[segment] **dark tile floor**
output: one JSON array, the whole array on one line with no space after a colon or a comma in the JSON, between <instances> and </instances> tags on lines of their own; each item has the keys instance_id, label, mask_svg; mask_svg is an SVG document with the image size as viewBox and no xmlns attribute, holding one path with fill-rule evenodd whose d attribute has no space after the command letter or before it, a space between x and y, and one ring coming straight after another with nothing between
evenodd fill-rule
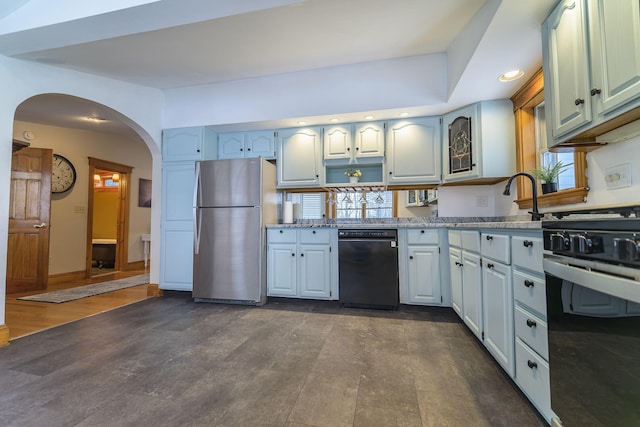
<instances>
[{"instance_id":1,"label":"dark tile floor","mask_svg":"<svg viewBox=\"0 0 640 427\"><path fill-rule=\"evenodd\" d=\"M0 349L0 425L5 426L439 426L544 426L532 407L450 309L404 307L395 312L339 308L335 302L275 300L260 308L191 302L187 295L172 293L12 341L11 345Z\"/></svg>"}]
</instances>

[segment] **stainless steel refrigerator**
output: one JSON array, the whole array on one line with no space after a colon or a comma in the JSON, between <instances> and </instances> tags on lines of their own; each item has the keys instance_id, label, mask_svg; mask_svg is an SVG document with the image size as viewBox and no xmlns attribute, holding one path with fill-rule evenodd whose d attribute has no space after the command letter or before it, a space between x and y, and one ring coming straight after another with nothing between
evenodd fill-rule
<instances>
[{"instance_id":1,"label":"stainless steel refrigerator","mask_svg":"<svg viewBox=\"0 0 640 427\"><path fill-rule=\"evenodd\" d=\"M196 162L194 201L194 252L193 297L196 302L227 302L256 305L263 305L266 301L266 239L265 224L277 223L276 169L274 165L261 158L217 160Z\"/></svg>"}]
</instances>

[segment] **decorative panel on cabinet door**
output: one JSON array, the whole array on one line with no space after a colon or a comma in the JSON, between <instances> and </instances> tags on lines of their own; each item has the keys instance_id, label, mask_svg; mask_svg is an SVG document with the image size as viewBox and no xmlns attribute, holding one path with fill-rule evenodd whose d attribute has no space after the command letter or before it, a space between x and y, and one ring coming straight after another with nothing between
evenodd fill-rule
<instances>
[{"instance_id":1,"label":"decorative panel on cabinet door","mask_svg":"<svg viewBox=\"0 0 640 427\"><path fill-rule=\"evenodd\" d=\"M324 128L323 134L324 156L324 160L335 159L350 159L354 154L352 151L353 144L352 135L352 129L348 126L332 126L330 127Z\"/></svg>"},{"instance_id":2,"label":"decorative panel on cabinet door","mask_svg":"<svg viewBox=\"0 0 640 427\"><path fill-rule=\"evenodd\" d=\"M399 120L388 123L386 159L387 179L387 184L409 184L440 183L440 119L436 117L427 117L408 120Z\"/></svg>"},{"instance_id":3,"label":"decorative panel on cabinet door","mask_svg":"<svg viewBox=\"0 0 640 427\"><path fill-rule=\"evenodd\" d=\"M254 157L258 157L260 156L268 160L276 158L275 141L275 132L271 130L267 130L265 131L254 131L245 133L245 157L249 158Z\"/></svg>"},{"instance_id":4,"label":"decorative panel on cabinet door","mask_svg":"<svg viewBox=\"0 0 640 427\"><path fill-rule=\"evenodd\" d=\"M165 129L162 133L162 156L163 162L184 161L191 161L215 158L215 150L211 150L215 145L215 133L205 127L191 127L188 128Z\"/></svg>"},{"instance_id":5,"label":"decorative panel on cabinet door","mask_svg":"<svg viewBox=\"0 0 640 427\"><path fill-rule=\"evenodd\" d=\"M465 250L461 254L462 262L462 275L463 297L462 301L463 305L463 320L474 334L482 341L482 326L483 316L482 312L483 308L482 301L482 276L481 259L478 254L471 253Z\"/></svg>"},{"instance_id":6,"label":"decorative panel on cabinet door","mask_svg":"<svg viewBox=\"0 0 640 427\"><path fill-rule=\"evenodd\" d=\"M241 132L234 132L230 133L222 133L218 135L218 159L231 159L244 157L245 145L245 134Z\"/></svg>"},{"instance_id":7,"label":"decorative panel on cabinet door","mask_svg":"<svg viewBox=\"0 0 640 427\"><path fill-rule=\"evenodd\" d=\"M441 304L440 272L439 265L439 248L436 246L409 246L408 250L409 278L409 302L420 304Z\"/></svg>"},{"instance_id":8,"label":"decorative panel on cabinet door","mask_svg":"<svg viewBox=\"0 0 640 427\"><path fill-rule=\"evenodd\" d=\"M462 267L461 250L451 247L449 248L450 265L450 275L451 289L452 307L459 317L463 319L463 284Z\"/></svg>"},{"instance_id":9,"label":"decorative panel on cabinet door","mask_svg":"<svg viewBox=\"0 0 640 427\"><path fill-rule=\"evenodd\" d=\"M278 144L278 160L277 165L278 187L282 188L295 187L312 187L321 185L324 181L322 165L322 153L321 128L302 128L300 129L287 129L279 131Z\"/></svg>"},{"instance_id":10,"label":"decorative panel on cabinet door","mask_svg":"<svg viewBox=\"0 0 640 427\"><path fill-rule=\"evenodd\" d=\"M513 309L513 299L511 281L511 267L500 263L485 259L482 269L483 273L482 279L483 295L483 313L484 343L489 351L510 376L514 377L514 357L513 348L514 344Z\"/></svg>"},{"instance_id":11,"label":"decorative panel on cabinet door","mask_svg":"<svg viewBox=\"0 0 640 427\"><path fill-rule=\"evenodd\" d=\"M632 100L640 98L640 1L617 1L589 0L588 8L592 70L592 95L595 101L596 113L600 115L607 115L617 108Z\"/></svg>"},{"instance_id":12,"label":"decorative panel on cabinet door","mask_svg":"<svg viewBox=\"0 0 640 427\"><path fill-rule=\"evenodd\" d=\"M169 222L182 221L186 221L191 225L193 221L193 199L195 179L195 167L193 162L176 162L162 165L162 180L163 184L162 191L161 211L162 215L161 220L164 225Z\"/></svg>"},{"instance_id":13,"label":"decorative panel on cabinet door","mask_svg":"<svg viewBox=\"0 0 640 427\"><path fill-rule=\"evenodd\" d=\"M275 244L269 243L268 247L267 270L267 292L268 296L297 296L297 248L295 243L287 244ZM269 241L273 240L269 237Z\"/></svg>"},{"instance_id":14,"label":"decorative panel on cabinet door","mask_svg":"<svg viewBox=\"0 0 640 427\"><path fill-rule=\"evenodd\" d=\"M300 291L299 296L303 298L328 299L331 297L331 268L330 247L327 245L305 245L303 244L299 246L300 250L299 263L299 277Z\"/></svg>"},{"instance_id":15,"label":"decorative panel on cabinet door","mask_svg":"<svg viewBox=\"0 0 640 427\"><path fill-rule=\"evenodd\" d=\"M544 88L547 114L547 126L552 140L560 137L591 122L592 118L590 87L590 77L587 35L586 14L583 4L583 0L562 0L544 23L542 31L543 61L545 84Z\"/></svg>"},{"instance_id":16,"label":"decorative panel on cabinet door","mask_svg":"<svg viewBox=\"0 0 640 427\"><path fill-rule=\"evenodd\" d=\"M192 291L193 283L193 230L188 224L186 229L169 229L163 228L161 234L160 275L160 288L166 290Z\"/></svg>"},{"instance_id":17,"label":"decorative panel on cabinet door","mask_svg":"<svg viewBox=\"0 0 640 427\"><path fill-rule=\"evenodd\" d=\"M360 123L355 125L354 139L355 139L354 143L356 151L356 158L384 157L385 153L385 135L384 122L369 122L365 123Z\"/></svg>"}]
</instances>

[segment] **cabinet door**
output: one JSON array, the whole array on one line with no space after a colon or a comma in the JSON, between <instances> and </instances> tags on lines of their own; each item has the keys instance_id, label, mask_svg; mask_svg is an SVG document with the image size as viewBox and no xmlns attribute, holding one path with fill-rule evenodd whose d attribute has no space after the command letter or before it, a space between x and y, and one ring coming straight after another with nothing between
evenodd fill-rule
<instances>
[{"instance_id":1,"label":"cabinet door","mask_svg":"<svg viewBox=\"0 0 640 427\"><path fill-rule=\"evenodd\" d=\"M269 244L267 262L267 294L270 296L297 296L297 276L297 256L295 244Z\"/></svg>"},{"instance_id":2,"label":"cabinet door","mask_svg":"<svg viewBox=\"0 0 640 427\"><path fill-rule=\"evenodd\" d=\"M163 130L162 139L162 145L163 161L182 161L189 160L193 161L202 159L203 146L205 137L205 127L192 127L188 128L167 129Z\"/></svg>"},{"instance_id":3,"label":"cabinet door","mask_svg":"<svg viewBox=\"0 0 640 427\"><path fill-rule=\"evenodd\" d=\"M299 277L300 297L306 298L325 299L329 299L331 295L331 280L330 245L300 245L300 256L298 257L299 267Z\"/></svg>"},{"instance_id":4,"label":"cabinet door","mask_svg":"<svg viewBox=\"0 0 640 427\"><path fill-rule=\"evenodd\" d=\"M482 274L480 262L480 256L466 251L462 251L462 288L463 296L462 300L463 306L463 320L474 334L480 339L482 339Z\"/></svg>"},{"instance_id":5,"label":"cabinet door","mask_svg":"<svg viewBox=\"0 0 640 427\"><path fill-rule=\"evenodd\" d=\"M478 145L480 135L478 131L479 125L478 104L474 104L447 114L443 118L443 160L444 176L445 180L467 179L479 176L477 164L480 154Z\"/></svg>"},{"instance_id":6,"label":"cabinet door","mask_svg":"<svg viewBox=\"0 0 640 427\"><path fill-rule=\"evenodd\" d=\"M244 133L240 132L236 132L232 133L224 133L218 135L218 158L222 159L244 158L245 154L245 140Z\"/></svg>"},{"instance_id":7,"label":"cabinet door","mask_svg":"<svg viewBox=\"0 0 640 427\"><path fill-rule=\"evenodd\" d=\"M174 224L172 229L163 228L161 235L160 274L160 279L159 288L165 290L188 291L192 291L193 285L193 229L187 224Z\"/></svg>"},{"instance_id":8,"label":"cabinet door","mask_svg":"<svg viewBox=\"0 0 640 427\"><path fill-rule=\"evenodd\" d=\"M439 265L439 254L438 247L434 246L409 246L408 250L409 280L409 300L411 303L424 304L441 304L440 274Z\"/></svg>"},{"instance_id":9,"label":"cabinet door","mask_svg":"<svg viewBox=\"0 0 640 427\"><path fill-rule=\"evenodd\" d=\"M306 187L319 186L324 180L322 175L321 160L321 133L320 128L305 128L303 129L288 129L279 132L277 172L278 180L278 186L282 188L289 187Z\"/></svg>"},{"instance_id":10,"label":"cabinet door","mask_svg":"<svg viewBox=\"0 0 640 427\"><path fill-rule=\"evenodd\" d=\"M385 138L384 122L369 122L367 123L357 124L355 130L355 158L384 157Z\"/></svg>"},{"instance_id":11,"label":"cabinet door","mask_svg":"<svg viewBox=\"0 0 640 427\"><path fill-rule=\"evenodd\" d=\"M513 302L511 280L511 267L500 263L485 260L482 270L483 274L482 280L483 294L484 343L489 351L510 376L514 377L514 344L513 321Z\"/></svg>"},{"instance_id":12,"label":"cabinet door","mask_svg":"<svg viewBox=\"0 0 640 427\"><path fill-rule=\"evenodd\" d=\"M179 221L186 221L192 224L193 220L193 205L195 174L195 166L193 162L181 162L177 164L163 164L162 183L163 181L161 207L163 224Z\"/></svg>"},{"instance_id":13,"label":"cabinet door","mask_svg":"<svg viewBox=\"0 0 640 427\"><path fill-rule=\"evenodd\" d=\"M387 134L387 141L388 147L386 161L388 176L387 182L391 184L414 183L435 183L440 181L440 162L439 158L440 136L440 123L439 118L429 117L424 118L391 122Z\"/></svg>"},{"instance_id":14,"label":"cabinet door","mask_svg":"<svg viewBox=\"0 0 640 427\"><path fill-rule=\"evenodd\" d=\"M589 0L589 22L593 88L601 92L594 94L598 114L605 115L633 99L640 97L640 1L617 1Z\"/></svg>"},{"instance_id":15,"label":"cabinet door","mask_svg":"<svg viewBox=\"0 0 640 427\"><path fill-rule=\"evenodd\" d=\"M346 126L332 126L324 129L323 135L324 145L324 157L326 160L333 159L350 159L352 156L352 138L351 129Z\"/></svg>"},{"instance_id":16,"label":"cabinet door","mask_svg":"<svg viewBox=\"0 0 640 427\"><path fill-rule=\"evenodd\" d=\"M586 18L582 0L563 0L554 10L543 26L543 58L545 73L545 97L547 109L551 114L547 116L547 123L554 139L592 121L589 68L587 47Z\"/></svg>"},{"instance_id":17,"label":"cabinet door","mask_svg":"<svg viewBox=\"0 0 640 427\"><path fill-rule=\"evenodd\" d=\"M453 248L449 248L450 268L451 293L452 303L452 307L459 317L463 319L463 295L462 272L461 253L460 249Z\"/></svg>"},{"instance_id":18,"label":"cabinet door","mask_svg":"<svg viewBox=\"0 0 640 427\"><path fill-rule=\"evenodd\" d=\"M261 156L266 159L272 159L276 158L275 143L275 135L274 131L257 131L253 132L249 132L245 133L245 157L257 157Z\"/></svg>"}]
</instances>

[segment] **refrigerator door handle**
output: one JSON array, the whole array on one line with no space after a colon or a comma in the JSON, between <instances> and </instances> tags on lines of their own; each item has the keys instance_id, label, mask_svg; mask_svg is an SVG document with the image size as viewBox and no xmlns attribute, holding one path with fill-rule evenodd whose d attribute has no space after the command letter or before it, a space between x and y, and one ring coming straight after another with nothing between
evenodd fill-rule
<instances>
[{"instance_id":1,"label":"refrigerator door handle","mask_svg":"<svg viewBox=\"0 0 640 427\"><path fill-rule=\"evenodd\" d=\"M193 207L195 208L199 206L199 197L198 197L201 192L201 176L200 163L196 161L195 168L195 179L193 197ZM194 211L194 215L195 217L195 213Z\"/></svg>"},{"instance_id":2,"label":"refrigerator door handle","mask_svg":"<svg viewBox=\"0 0 640 427\"><path fill-rule=\"evenodd\" d=\"M199 254L200 242L200 220L201 214L200 216L199 208L195 207L193 209L194 237L194 253L195 255Z\"/></svg>"}]
</instances>

